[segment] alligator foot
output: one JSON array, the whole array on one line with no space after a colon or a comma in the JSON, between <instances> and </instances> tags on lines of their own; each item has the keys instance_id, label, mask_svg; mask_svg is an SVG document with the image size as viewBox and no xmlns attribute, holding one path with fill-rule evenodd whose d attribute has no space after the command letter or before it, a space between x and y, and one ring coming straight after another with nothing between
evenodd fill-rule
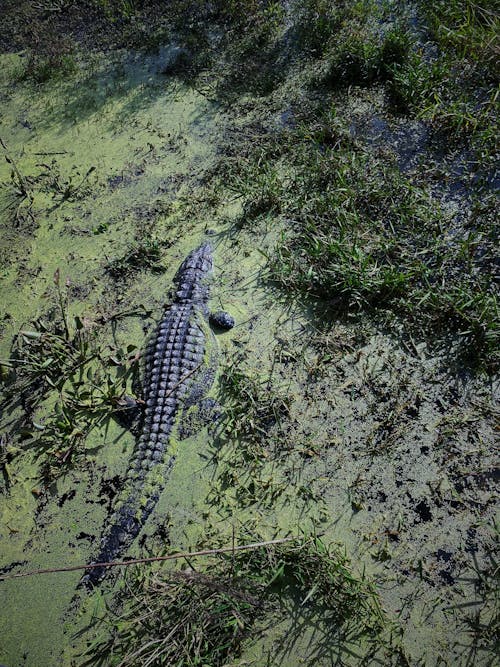
<instances>
[{"instance_id":1,"label":"alligator foot","mask_svg":"<svg viewBox=\"0 0 500 667\"><path fill-rule=\"evenodd\" d=\"M222 410L219 403L213 398L208 397L200 400L196 405L192 406L185 410L181 417L177 431L177 436L180 441L189 438L204 428L220 420L222 416Z\"/></svg>"},{"instance_id":2,"label":"alligator foot","mask_svg":"<svg viewBox=\"0 0 500 667\"><path fill-rule=\"evenodd\" d=\"M116 421L124 428L130 431L135 436L139 435L144 409L144 403L135 399L130 396L124 396L117 402L117 408L113 415Z\"/></svg>"}]
</instances>

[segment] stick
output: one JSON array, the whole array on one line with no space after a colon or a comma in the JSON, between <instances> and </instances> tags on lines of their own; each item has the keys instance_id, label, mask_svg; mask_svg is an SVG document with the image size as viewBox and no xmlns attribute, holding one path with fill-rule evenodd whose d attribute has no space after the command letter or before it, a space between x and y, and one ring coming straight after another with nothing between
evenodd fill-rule
<instances>
[{"instance_id":1,"label":"stick","mask_svg":"<svg viewBox=\"0 0 500 667\"><path fill-rule=\"evenodd\" d=\"M60 155L69 154L68 151L50 151L48 152L37 152L33 153L33 155L38 156L43 156Z\"/></svg>"},{"instance_id":2,"label":"stick","mask_svg":"<svg viewBox=\"0 0 500 667\"><path fill-rule=\"evenodd\" d=\"M124 561L114 561L64 567L34 570L29 572L0 576L0 581L43 574L61 572L65 572L91 569L99 567L107 567L128 566L138 564L164 561L177 559L233 552L237 551L250 550L265 546L280 544L296 540L298 538L292 537L272 540L216 549L200 550L202 551L180 553L163 556L133 559Z\"/></svg>"}]
</instances>

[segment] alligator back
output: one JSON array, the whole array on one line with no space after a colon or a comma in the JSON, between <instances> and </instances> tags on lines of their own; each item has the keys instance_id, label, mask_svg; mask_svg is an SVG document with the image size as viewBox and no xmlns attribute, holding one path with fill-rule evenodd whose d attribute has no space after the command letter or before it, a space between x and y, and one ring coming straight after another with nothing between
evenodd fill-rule
<instances>
[{"instance_id":1,"label":"alligator back","mask_svg":"<svg viewBox=\"0 0 500 667\"><path fill-rule=\"evenodd\" d=\"M131 543L138 534L154 507L165 485L168 474L173 465L175 456L167 451L178 412L188 401L191 393L200 394L199 388L194 379L199 375L204 376L204 389L208 390L207 373L203 370L207 347L205 322L208 316L209 285L207 280L212 268L211 248L209 244L203 244L187 256L175 276L176 292L173 303L165 312L146 353L144 379L144 393L145 409L141 434L137 442L127 473L125 486L120 496L120 501L102 538L100 552L95 562L104 564L116 559ZM88 570L81 583L90 588L96 585L105 575L107 568L103 565Z\"/></svg>"}]
</instances>

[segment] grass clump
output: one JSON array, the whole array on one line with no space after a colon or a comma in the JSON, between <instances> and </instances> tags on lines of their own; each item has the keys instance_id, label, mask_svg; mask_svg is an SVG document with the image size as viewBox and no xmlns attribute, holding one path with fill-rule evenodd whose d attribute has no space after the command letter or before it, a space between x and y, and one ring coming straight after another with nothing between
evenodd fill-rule
<instances>
[{"instance_id":1,"label":"grass clump","mask_svg":"<svg viewBox=\"0 0 500 667\"><path fill-rule=\"evenodd\" d=\"M79 317L70 318L67 313L67 301L59 284L59 271L55 277L59 304L59 315L50 324L39 319L32 324L31 330L22 330L15 340L12 357L7 363L13 372L4 393L8 407L20 402L25 412L17 429L21 444L17 452L32 450L39 461L42 479L48 484L64 473L84 454L86 438L92 429L115 413L126 409L125 392L137 370L138 355L135 345L128 345L126 349L105 347L99 340L98 331L92 323Z\"/></svg>"},{"instance_id":2,"label":"grass clump","mask_svg":"<svg viewBox=\"0 0 500 667\"><path fill-rule=\"evenodd\" d=\"M320 56L327 47L330 40L335 31L341 26L345 11L338 5L327 0L306 0L303 2L297 3L294 18L296 37L299 47L309 52L316 57Z\"/></svg>"},{"instance_id":3,"label":"grass clump","mask_svg":"<svg viewBox=\"0 0 500 667\"><path fill-rule=\"evenodd\" d=\"M448 137L471 144L479 153L483 162L496 147L498 132L498 42L499 20L496 4L488 0L479 2L453 0L449 2L440 1L435 3L419 2L417 6L432 43L418 46L406 61L395 68L389 91L392 102L399 111L414 113L431 122L435 129L445 133Z\"/></svg>"},{"instance_id":4,"label":"grass clump","mask_svg":"<svg viewBox=\"0 0 500 667\"><path fill-rule=\"evenodd\" d=\"M171 576L138 576L129 584L127 593L135 598L135 604L129 605L110 628L111 637L90 648L82 665L144 665L190 667L205 665L221 666L240 652L242 643L262 608L259 586L254 582L238 577L231 577L229 569L215 565L209 575L198 571L179 572Z\"/></svg>"},{"instance_id":5,"label":"grass clump","mask_svg":"<svg viewBox=\"0 0 500 667\"><path fill-rule=\"evenodd\" d=\"M125 397L131 378L137 371L137 362L134 345L130 345L125 349L118 349L110 354L100 347L94 338L89 355L76 370L67 374L55 401L47 400L40 407L36 423L32 418L31 426L23 429L23 439L30 438L23 446L34 451L39 461L42 480L47 484L58 478L85 456L86 440L90 432L100 424L118 413L128 410L130 406Z\"/></svg>"},{"instance_id":6,"label":"grass clump","mask_svg":"<svg viewBox=\"0 0 500 667\"><path fill-rule=\"evenodd\" d=\"M494 287L495 235L488 204L483 196L474 207L458 233L453 216L425 187L414 184L400 172L395 160L386 154L377 154L353 141L333 110L328 113L314 114L291 130L284 130L279 138L272 138L249 159L232 166L234 188L244 183L245 208L251 208L266 190L264 180L279 169L287 175L280 180L279 213L274 215L280 225L281 235L270 263L271 277L290 293L302 293L322 301L325 313L368 311L374 313L394 313L403 316L408 326L422 335L455 332L464 351L473 362L485 362L494 368L498 337L498 303Z\"/></svg>"},{"instance_id":7,"label":"grass clump","mask_svg":"<svg viewBox=\"0 0 500 667\"><path fill-rule=\"evenodd\" d=\"M410 44L408 34L401 28L394 28L381 36L364 29L357 32L351 29L337 34L336 43L329 51L326 57L326 63L320 75L314 81L333 88L339 88L353 85L368 86L376 82L391 79L394 68L400 67L407 59Z\"/></svg>"},{"instance_id":8,"label":"grass clump","mask_svg":"<svg viewBox=\"0 0 500 667\"><path fill-rule=\"evenodd\" d=\"M93 3L104 12L107 18L114 20L123 19L131 19L138 10L140 3L135 0L93 0Z\"/></svg>"},{"instance_id":9,"label":"grass clump","mask_svg":"<svg viewBox=\"0 0 500 667\"><path fill-rule=\"evenodd\" d=\"M73 74L78 70L74 56L70 53L53 53L43 54L32 52L29 57L23 77L27 79L31 79L38 83L43 83L56 78L64 78Z\"/></svg>"},{"instance_id":10,"label":"grass clump","mask_svg":"<svg viewBox=\"0 0 500 667\"><path fill-rule=\"evenodd\" d=\"M287 450L285 433L292 399L281 388L274 386L271 378L260 376L249 370L243 358L237 358L222 369L220 382L223 395L224 414L214 455L217 460L217 471L208 500L221 511L233 512L234 506L249 507L257 503L261 506L272 507L289 488L285 467L277 463Z\"/></svg>"},{"instance_id":11,"label":"grass clump","mask_svg":"<svg viewBox=\"0 0 500 667\"><path fill-rule=\"evenodd\" d=\"M276 68L276 59L280 57L279 43L284 23L284 11L281 2L268 0L252 0L248 2L236 0L207 3L194 0L176 0L169 4L169 10L165 17L166 29L185 50L183 58L171 72L194 84L196 88L211 98L216 97L226 101L232 100L243 91L250 91L259 95L268 95L283 78L282 68Z\"/></svg>"},{"instance_id":12,"label":"grass clump","mask_svg":"<svg viewBox=\"0 0 500 667\"><path fill-rule=\"evenodd\" d=\"M394 22L394 17L388 13L387 7L367 1L352 3L333 3L322 0L310 0L297 4L294 15L298 49L302 61L305 53L319 60L315 65L311 83L316 86L325 86L334 90L354 85L361 86L368 86L377 81L384 81L391 78L393 68L405 62L410 48L410 37L402 21Z\"/></svg>"},{"instance_id":13,"label":"grass clump","mask_svg":"<svg viewBox=\"0 0 500 667\"><path fill-rule=\"evenodd\" d=\"M248 453L251 458L260 457L262 453L258 444L268 440L271 429L279 424L289 413L291 397L273 388L270 378L263 378L247 372L241 358L234 360L223 369L221 376L221 390L226 398L224 402L226 415L224 423L225 430L233 439L244 442L243 447L248 449Z\"/></svg>"},{"instance_id":14,"label":"grass clump","mask_svg":"<svg viewBox=\"0 0 500 667\"><path fill-rule=\"evenodd\" d=\"M281 41L284 24L284 12L281 2L254 2L247 4L236 1L232 3L219 3L223 8L219 19L225 26L225 36L220 45L222 48L219 54L214 51L212 60L216 65L220 78L217 88L217 95L231 99L245 90L263 96L270 94L284 78L288 66L283 58Z\"/></svg>"},{"instance_id":15,"label":"grass clump","mask_svg":"<svg viewBox=\"0 0 500 667\"><path fill-rule=\"evenodd\" d=\"M495 0L480 0L479 2L470 0L439 0L431 4L420 2L419 6L426 19L432 35L442 49L453 53L461 58L471 60L477 63L482 67L484 72L492 76L498 75L498 62L496 45L499 23L498 6Z\"/></svg>"},{"instance_id":16,"label":"grass clump","mask_svg":"<svg viewBox=\"0 0 500 667\"><path fill-rule=\"evenodd\" d=\"M43 83L55 79L63 79L72 75L77 71L77 63L75 57L75 47L70 38L65 36L48 25L34 23L31 34L30 47L24 71L21 78L33 81L37 83Z\"/></svg>"},{"instance_id":17,"label":"grass clump","mask_svg":"<svg viewBox=\"0 0 500 667\"><path fill-rule=\"evenodd\" d=\"M21 228L28 218L33 222L34 218L32 208L34 196L32 190L33 181L21 172L14 158L10 153L3 139L0 136L0 145L4 153L4 158L11 168L9 182L0 182L0 191L2 203L2 210L8 214L13 228Z\"/></svg>"},{"instance_id":18,"label":"grass clump","mask_svg":"<svg viewBox=\"0 0 500 667\"><path fill-rule=\"evenodd\" d=\"M398 111L413 114L430 122L436 133L441 133L456 142L470 143L483 158L490 158L481 149L486 146L489 154L495 147L498 128L497 124L498 96L496 85L486 84L482 86L475 71L464 64L460 66L451 64L448 57L442 56L430 62L420 53L413 53L403 66L395 70L390 83L389 94L392 103Z\"/></svg>"},{"instance_id":19,"label":"grass clump","mask_svg":"<svg viewBox=\"0 0 500 667\"><path fill-rule=\"evenodd\" d=\"M317 609L323 616L323 623L331 628L332 644L327 651L344 646L356 633L358 647L364 641L376 643L384 626L384 618L375 591L369 582L352 574L346 558L337 549L329 549L320 539L309 539L296 546L261 547L249 553L236 552L213 559L200 570L191 568L171 573L137 574L128 580L121 598L124 609L113 618L109 613L100 623L107 625L108 637L99 639L87 649L83 665L145 665L187 667L206 665L221 667L241 655L245 640L257 631L264 632L279 621L283 613L280 601L293 596L304 609ZM291 633L299 635L302 629L291 626Z\"/></svg>"},{"instance_id":20,"label":"grass clump","mask_svg":"<svg viewBox=\"0 0 500 667\"><path fill-rule=\"evenodd\" d=\"M116 279L122 279L136 272L144 269L148 269L156 273L162 273L167 269L160 263L162 259L163 244L156 239L146 238L137 240L131 248L121 257L109 261L106 266L105 271L112 277Z\"/></svg>"},{"instance_id":21,"label":"grass clump","mask_svg":"<svg viewBox=\"0 0 500 667\"><path fill-rule=\"evenodd\" d=\"M313 538L296 547L282 546L276 549L276 554L271 554L274 567L272 583L276 583L288 591L294 589L302 606L310 601L323 611L327 620L337 626L340 635L349 636L354 628L358 627L360 639L364 636L375 637L383 628L385 619L374 587L364 576L358 577L353 573L348 558L339 548L329 547L319 538Z\"/></svg>"}]
</instances>

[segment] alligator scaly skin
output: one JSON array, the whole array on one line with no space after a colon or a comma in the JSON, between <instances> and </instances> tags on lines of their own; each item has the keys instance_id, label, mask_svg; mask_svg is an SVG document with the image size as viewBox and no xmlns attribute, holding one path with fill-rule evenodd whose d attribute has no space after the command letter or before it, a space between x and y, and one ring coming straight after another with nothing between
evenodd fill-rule
<instances>
[{"instance_id":1,"label":"alligator scaly skin","mask_svg":"<svg viewBox=\"0 0 500 667\"><path fill-rule=\"evenodd\" d=\"M201 397L213 380L213 371L202 368L205 361L207 343L202 322L208 319L208 304L209 292L208 277L212 269L212 254L210 245L205 243L188 255L180 267L174 279L176 291L173 303L165 312L159 324L157 332L146 353L144 380L144 392L145 410L141 434L136 444L127 474L127 481L121 494L122 504L115 510L110 523L102 538L100 551L95 563L106 563L117 559L136 537L153 509L165 485L167 475L175 460L172 453L165 462L167 450L178 412L190 399L195 400ZM81 583L90 589L105 576L107 568L98 566L88 570ZM162 475L154 475L154 469L163 465ZM201 375L203 379L201 386L195 379Z\"/></svg>"}]
</instances>

